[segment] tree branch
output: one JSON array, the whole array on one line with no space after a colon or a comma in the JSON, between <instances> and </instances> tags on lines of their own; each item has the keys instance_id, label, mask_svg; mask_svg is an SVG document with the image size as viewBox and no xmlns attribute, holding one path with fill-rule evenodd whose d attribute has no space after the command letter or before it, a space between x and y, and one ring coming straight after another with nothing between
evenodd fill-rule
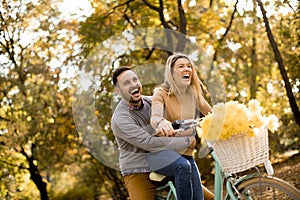
<instances>
[{"instance_id":1,"label":"tree branch","mask_svg":"<svg viewBox=\"0 0 300 200\"><path fill-rule=\"evenodd\" d=\"M186 18L184 10L181 2L182 2L181 0L177 0L178 7L179 21L180 22L179 31L181 33L186 34Z\"/></svg>"},{"instance_id":2,"label":"tree branch","mask_svg":"<svg viewBox=\"0 0 300 200\"><path fill-rule=\"evenodd\" d=\"M237 10L237 8L238 0L237 0L234 6L234 9L231 15L230 21L224 33L220 39L219 38L218 44L216 48L216 50L213 57L213 61L216 61L217 57L218 49L219 47L222 43L226 37L233 23L234 17Z\"/></svg>"},{"instance_id":3,"label":"tree branch","mask_svg":"<svg viewBox=\"0 0 300 200\"><path fill-rule=\"evenodd\" d=\"M152 9L158 12L160 20L164 28L171 29L171 28L166 21L163 13L164 7L163 0L159 0L159 7L157 7L151 4L146 0L143 0L143 1L147 7L148 6L151 10Z\"/></svg>"},{"instance_id":4,"label":"tree branch","mask_svg":"<svg viewBox=\"0 0 300 200\"><path fill-rule=\"evenodd\" d=\"M144 4L149 7L149 8L158 12L160 12L160 7L157 7L153 5L146 0L143 0Z\"/></svg>"},{"instance_id":5,"label":"tree branch","mask_svg":"<svg viewBox=\"0 0 300 200\"><path fill-rule=\"evenodd\" d=\"M1 159L0 158L0 162L7 165L14 167L16 167L20 169L28 170L30 168L25 167L21 165L22 166L14 164Z\"/></svg>"}]
</instances>

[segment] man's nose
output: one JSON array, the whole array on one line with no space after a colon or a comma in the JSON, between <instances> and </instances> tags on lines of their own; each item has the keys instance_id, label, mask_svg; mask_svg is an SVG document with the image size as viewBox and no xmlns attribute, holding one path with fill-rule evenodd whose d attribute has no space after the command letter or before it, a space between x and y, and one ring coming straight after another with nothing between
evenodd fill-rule
<instances>
[{"instance_id":1,"label":"man's nose","mask_svg":"<svg viewBox=\"0 0 300 200\"><path fill-rule=\"evenodd\" d=\"M130 83L130 87L136 87L138 84L136 82L132 81Z\"/></svg>"}]
</instances>

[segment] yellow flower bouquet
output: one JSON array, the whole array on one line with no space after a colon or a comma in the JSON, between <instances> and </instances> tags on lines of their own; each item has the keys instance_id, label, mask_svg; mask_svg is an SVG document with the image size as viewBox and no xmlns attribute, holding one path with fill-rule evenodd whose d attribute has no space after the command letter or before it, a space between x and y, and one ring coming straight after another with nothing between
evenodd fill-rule
<instances>
[{"instance_id":1,"label":"yellow flower bouquet","mask_svg":"<svg viewBox=\"0 0 300 200\"><path fill-rule=\"evenodd\" d=\"M278 129L279 126L278 119L275 115L265 116L262 115L262 108L258 100L253 99L249 101L248 106L241 104L236 101L231 101L224 103L219 103L213 106L212 112L203 119L201 123L202 133L202 137L210 141L220 140L224 140L229 138L234 135L242 133L248 133L249 136L255 136L255 128L259 128L264 125L272 132Z\"/></svg>"}]
</instances>

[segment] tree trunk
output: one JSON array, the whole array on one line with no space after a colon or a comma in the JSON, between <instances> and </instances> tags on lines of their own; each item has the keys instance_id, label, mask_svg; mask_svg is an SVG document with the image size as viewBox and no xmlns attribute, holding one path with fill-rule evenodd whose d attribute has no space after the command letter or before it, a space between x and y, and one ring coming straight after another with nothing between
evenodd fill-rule
<instances>
[{"instance_id":1,"label":"tree trunk","mask_svg":"<svg viewBox=\"0 0 300 200\"><path fill-rule=\"evenodd\" d=\"M42 176L41 176L37 167L34 163L34 161L33 156L28 156L28 155L22 147L21 148L21 152L26 158L29 164L29 171L31 176L30 177L31 179L34 183L38 189L40 193L41 200L49 200L48 194L47 191L47 183L43 181Z\"/></svg>"},{"instance_id":2,"label":"tree trunk","mask_svg":"<svg viewBox=\"0 0 300 200\"><path fill-rule=\"evenodd\" d=\"M177 6L179 18L179 32L182 33L178 35L177 40L178 38L178 43L177 43L175 51L183 52L185 48L186 42L186 23L187 25L185 13L183 8L181 0L177 0Z\"/></svg>"},{"instance_id":3,"label":"tree trunk","mask_svg":"<svg viewBox=\"0 0 300 200\"><path fill-rule=\"evenodd\" d=\"M275 40L269 25L269 23L268 19L266 15L266 12L262 3L261 0L256 0L262 12L263 18L265 25L267 34L274 53L275 59L277 61L279 68L281 74L285 84L285 87L289 101L295 120L298 125L299 127L300 125L300 112L294 96L292 90L287 73L284 66L282 57L278 48L278 46Z\"/></svg>"},{"instance_id":4,"label":"tree trunk","mask_svg":"<svg viewBox=\"0 0 300 200\"><path fill-rule=\"evenodd\" d=\"M251 66L248 66L249 70L249 75L250 92L250 99L254 99L256 98L257 84L257 73L258 75L257 69L258 61L256 51L256 37L254 33L252 40L253 44L253 46L252 44L250 59L251 57Z\"/></svg>"}]
</instances>

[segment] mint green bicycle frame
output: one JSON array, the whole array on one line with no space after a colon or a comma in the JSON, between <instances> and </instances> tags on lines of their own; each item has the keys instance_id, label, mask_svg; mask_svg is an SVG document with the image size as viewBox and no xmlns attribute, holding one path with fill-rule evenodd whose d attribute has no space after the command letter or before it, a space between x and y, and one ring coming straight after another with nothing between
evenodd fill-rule
<instances>
[{"instance_id":1,"label":"mint green bicycle frame","mask_svg":"<svg viewBox=\"0 0 300 200\"><path fill-rule=\"evenodd\" d=\"M238 196L235 195L239 193L237 191L234 186L248 179L250 179L256 176L258 176L258 173L251 173L239 178L238 180L232 180L234 179L229 176L231 175L226 175L221 166L220 167L220 162L217 156L213 150L214 149L210 147L210 153L215 161L215 165L214 186L214 200L219 200L223 199L223 187L225 179L226 181L226 189L227 193L225 197L225 199L227 199L238 200ZM165 199L169 200L171 196L175 197L175 199L177 199L176 194L176 189L172 181L170 181L164 186L158 187L158 191L163 190L166 188L169 188L166 198L161 198L159 197L155 199L159 200L161 199ZM249 197L249 200L253 198Z\"/></svg>"},{"instance_id":2,"label":"mint green bicycle frame","mask_svg":"<svg viewBox=\"0 0 300 200\"><path fill-rule=\"evenodd\" d=\"M214 198L215 200L219 200L223 199L223 187L225 179L227 179L226 184L226 189L227 193L225 197L225 199L228 199L228 197L233 200L238 200L238 198L234 192L238 192L233 190L235 190L235 185L246 180L254 177L258 175L257 173L252 173L245 175L247 176L242 177L235 181L233 180L231 180L230 176L226 175L224 171L222 169L220 165L220 162L217 156L211 147L210 148L210 153L215 161L215 166L214 185Z\"/></svg>"}]
</instances>

